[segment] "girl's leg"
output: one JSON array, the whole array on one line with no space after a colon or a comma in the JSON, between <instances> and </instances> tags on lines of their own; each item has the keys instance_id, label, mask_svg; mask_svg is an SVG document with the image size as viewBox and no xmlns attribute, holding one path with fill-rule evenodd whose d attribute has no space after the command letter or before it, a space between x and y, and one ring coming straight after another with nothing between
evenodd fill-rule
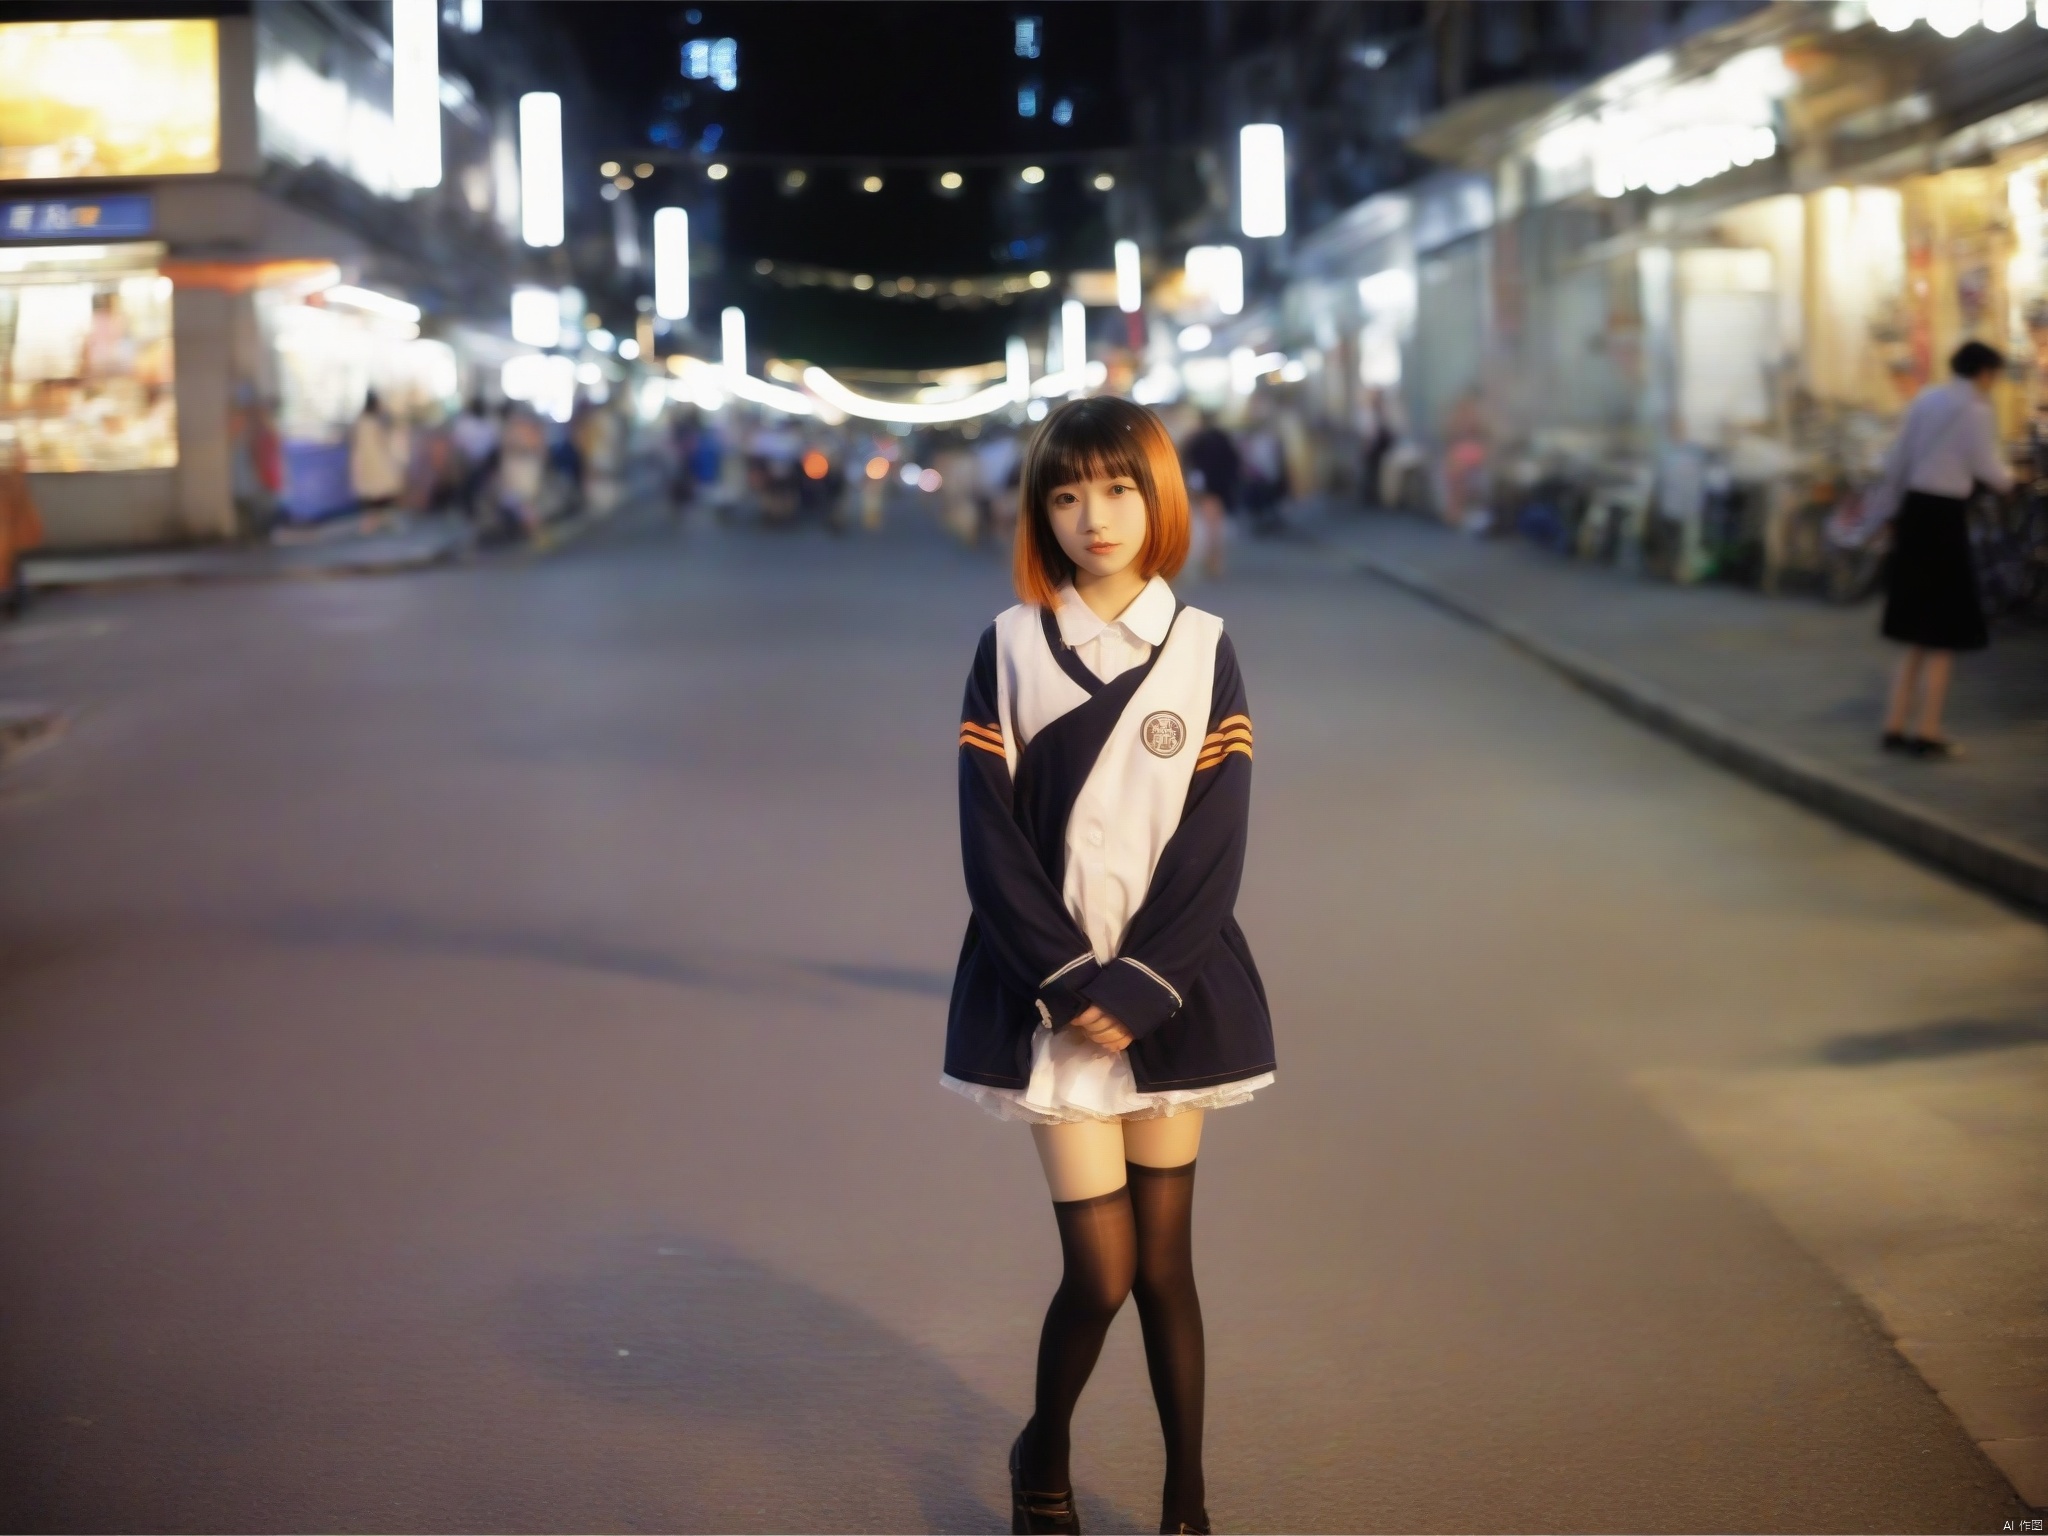
<instances>
[{"instance_id":1,"label":"girl's leg","mask_svg":"<svg viewBox=\"0 0 2048 1536\"><path fill-rule=\"evenodd\" d=\"M1926 653L1921 672L1921 703L1918 735L1925 740L1942 741L1942 717L1952 669L1953 652L1934 650Z\"/></svg>"},{"instance_id":2,"label":"girl's leg","mask_svg":"<svg viewBox=\"0 0 2048 1536\"><path fill-rule=\"evenodd\" d=\"M1124 1136L1137 1245L1136 1294L1150 1375L1165 1442L1166 1470L1162 1504L1161 1531L1207 1530L1202 1452L1205 1382L1205 1341L1191 1252L1191 1221L1195 1166L1202 1126L1201 1111L1188 1111L1164 1119L1125 1121Z\"/></svg>"},{"instance_id":3,"label":"girl's leg","mask_svg":"<svg viewBox=\"0 0 2048 1536\"><path fill-rule=\"evenodd\" d=\"M1020 1444L1020 1473L1025 1490L1062 1495L1070 1490L1070 1418L1098 1357L1109 1326L1131 1288L1136 1259L1132 1208L1125 1184L1123 1131L1115 1121L1033 1127L1033 1133L1052 1195L1063 1255L1063 1276L1044 1320L1037 1362L1034 1411Z\"/></svg>"},{"instance_id":4,"label":"girl's leg","mask_svg":"<svg viewBox=\"0 0 2048 1536\"><path fill-rule=\"evenodd\" d=\"M1887 734L1902 734L1906 733L1923 652L1918 646L1909 646L1900 661L1894 680L1883 728Z\"/></svg>"}]
</instances>

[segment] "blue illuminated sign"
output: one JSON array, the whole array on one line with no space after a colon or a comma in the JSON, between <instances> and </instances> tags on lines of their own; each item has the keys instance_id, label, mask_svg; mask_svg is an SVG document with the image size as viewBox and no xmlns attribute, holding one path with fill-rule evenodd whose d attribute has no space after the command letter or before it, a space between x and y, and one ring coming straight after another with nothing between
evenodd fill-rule
<instances>
[{"instance_id":1,"label":"blue illuminated sign","mask_svg":"<svg viewBox=\"0 0 2048 1536\"><path fill-rule=\"evenodd\" d=\"M135 238L151 235L154 229L153 197L145 194L127 194L87 198L45 199L0 202L0 240L88 239L97 240Z\"/></svg>"}]
</instances>

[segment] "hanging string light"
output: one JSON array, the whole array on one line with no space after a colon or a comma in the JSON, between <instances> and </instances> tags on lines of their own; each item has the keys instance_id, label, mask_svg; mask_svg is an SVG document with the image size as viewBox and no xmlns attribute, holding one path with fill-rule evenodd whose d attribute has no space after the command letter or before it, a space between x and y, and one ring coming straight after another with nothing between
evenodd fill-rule
<instances>
[{"instance_id":1,"label":"hanging string light","mask_svg":"<svg viewBox=\"0 0 2048 1536\"><path fill-rule=\"evenodd\" d=\"M977 307L986 304L1008 304L1023 296L1052 287L1056 278L1049 270L950 277L889 276L764 258L754 263L754 273L785 287L822 287L868 293L883 299L934 301L942 308Z\"/></svg>"}]
</instances>

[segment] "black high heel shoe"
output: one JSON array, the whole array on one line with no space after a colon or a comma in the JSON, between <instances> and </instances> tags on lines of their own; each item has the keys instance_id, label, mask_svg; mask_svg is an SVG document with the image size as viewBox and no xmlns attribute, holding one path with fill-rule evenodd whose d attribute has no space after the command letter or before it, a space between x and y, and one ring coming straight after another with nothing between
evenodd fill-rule
<instances>
[{"instance_id":1,"label":"black high heel shoe","mask_svg":"<svg viewBox=\"0 0 2048 1536\"><path fill-rule=\"evenodd\" d=\"M1195 1523L1184 1519L1174 1524L1161 1523L1160 1530L1163 1536L1211 1536L1211 1526L1207 1511L1203 1510Z\"/></svg>"},{"instance_id":2,"label":"black high heel shoe","mask_svg":"<svg viewBox=\"0 0 2048 1536\"><path fill-rule=\"evenodd\" d=\"M1009 1466L1012 1500L1012 1536L1080 1536L1080 1528L1071 1490L1059 1493L1025 1491L1022 1486L1021 1469L1021 1445L1024 1432L1020 1431L1009 1452Z\"/></svg>"}]
</instances>

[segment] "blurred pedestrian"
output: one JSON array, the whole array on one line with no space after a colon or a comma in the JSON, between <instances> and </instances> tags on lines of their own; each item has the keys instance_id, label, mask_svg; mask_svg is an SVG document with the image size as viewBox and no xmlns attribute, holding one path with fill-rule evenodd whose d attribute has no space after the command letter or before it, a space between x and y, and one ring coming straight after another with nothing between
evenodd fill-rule
<instances>
[{"instance_id":1,"label":"blurred pedestrian","mask_svg":"<svg viewBox=\"0 0 2048 1536\"><path fill-rule=\"evenodd\" d=\"M678 515L686 513L695 500L699 484L693 462L698 443L699 430L695 407L679 406L672 411L667 426L670 465L669 498L671 510Z\"/></svg>"},{"instance_id":2,"label":"blurred pedestrian","mask_svg":"<svg viewBox=\"0 0 2048 1536\"><path fill-rule=\"evenodd\" d=\"M991 429L978 440L975 448L979 477L977 497L984 529L995 539L1003 540L1013 536L1016 516L1015 496L1020 458L1020 444L1015 434Z\"/></svg>"},{"instance_id":3,"label":"blurred pedestrian","mask_svg":"<svg viewBox=\"0 0 2048 1536\"><path fill-rule=\"evenodd\" d=\"M1242 456L1244 472L1242 491L1246 511L1250 514L1254 531L1262 535L1279 531L1280 519L1279 508L1287 493L1287 477L1280 432L1270 420L1261 420L1246 435Z\"/></svg>"},{"instance_id":4,"label":"blurred pedestrian","mask_svg":"<svg viewBox=\"0 0 2048 1536\"><path fill-rule=\"evenodd\" d=\"M1459 397L1445 416L1442 519L1452 527L1482 535L1491 527L1487 478L1490 458L1488 423L1480 392L1472 388Z\"/></svg>"},{"instance_id":5,"label":"blurred pedestrian","mask_svg":"<svg viewBox=\"0 0 2048 1536\"><path fill-rule=\"evenodd\" d=\"M458 498L464 513L473 513L483 487L496 466L502 425L491 412L482 395L473 397L451 428L451 437L459 462L458 468L459 480Z\"/></svg>"},{"instance_id":6,"label":"blurred pedestrian","mask_svg":"<svg viewBox=\"0 0 2048 1536\"><path fill-rule=\"evenodd\" d=\"M28 590L21 571L22 558L43 543L44 527L29 487L25 466L25 456L18 439L11 436L0 442L0 616L15 616L26 606Z\"/></svg>"},{"instance_id":7,"label":"blurred pedestrian","mask_svg":"<svg viewBox=\"0 0 2048 1536\"><path fill-rule=\"evenodd\" d=\"M1161 1531L1208 1532L1202 1456L1205 1343L1189 1243L1196 1158L1205 1111L1244 1102L1273 1080L1274 1051L1264 992L1233 913L1246 839L1253 735L1240 673L1220 618L1180 604L1166 579L1179 571L1191 540L1186 489L1169 433L1145 408L1108 395L1061 404L1028 448L1013 568L1020 598L983 635L966 689L960 733L959 796L964 867L973 908L948 1020L943 1081L1001 1118L1031 1123L1060 1235L1064 1270L1039 1336L1033 1413L1009 1451L1013 1531L1078 1532L1069 1463L1072 1414L1126 1294L1135 1294L1166 1450Z\"/></svg>"},{"instance_id":8,"label":"blurred pedestrian","mask_svg":"<svg viewBox=\"0 0 2048 1536\"><path fill-rule=\"evenodd\" d=\"M1381 487L1382 467L1395 440L1392 417L1385 390L1373 387L1367 391L1360 405L1358 422L1361 444L1362 502L1368 507L1377 509L1385 504Z\"/></svg>"},{"instance_id":9,"label":"blurred pedestrian","mask_svg":"<svg viewBox=\"0 0 2048 1536\"><path fill-rule=\"evenodd\" d=\"M405 429L386 414L375 390L367 391L364 406L351 431L349 463L351 490L360 508L373 511L391 507L405 487L410 447Z\"/></svg>"},{"instance_id":10,"label":"blurred pedestrian","mask_svg":"<svg viewBox=\"0 0 2048 1536\"><path fill-rule=\"evenodd\" d=\"M547 433L532 410L520 406L508 412L502 436L497 479L500 527L515 536L532 536L542 521L542 493L546 476L548 449Z\"/></svg>"},{"instance_id":11,"label":"blurred pedestrian","mask_svg":"<svg viewBox=\"0 0 2048 1536\"><path fill-rule=\"evenodd\" d=\"M1198 430L1181 451L1195 516L1195 537L1200 546L1200 563L1205 575L1216 579L1224 573L1226 516L1238 505L1242 476L1242 460L1234 441L1211 414L1205 414Z\"/></svg>"},{"instance_id":12,"label":"blurred pedestrian","mask_svg":"<svg viewBox=\"0 0 2048 1536\"><path fill-rule=\"evenodd\" d=\"M1988 345L1971 340L1951 357L1952 381L1925 389L1912 403L1887 456L1875 515L1895 517L1881 634L1908 647L1894 678L1881 739L1883 749L1923 758L1950 758L1958 748L1943 732L1942 718L1955 652L1985 649L1989 636L1969 543L1966 504L1978 483L2001 493L2011 488L2014 476L2004 459L1989 395L2005 365L2005 357Z\"/></svg>"},{"instance_id":13,"label":"blurred pedestrian","mask_svg":"<svg viewBox=\"0 0 2048 1536\"><path fill-rule=\"evenodd\" d=\"M259 396L254 385L246 381L236 384L228 422L231 494L244 535L262 534L276 521L278 500L282 490L282 449L267 402Z\"/></svg>"}]
</instances>

